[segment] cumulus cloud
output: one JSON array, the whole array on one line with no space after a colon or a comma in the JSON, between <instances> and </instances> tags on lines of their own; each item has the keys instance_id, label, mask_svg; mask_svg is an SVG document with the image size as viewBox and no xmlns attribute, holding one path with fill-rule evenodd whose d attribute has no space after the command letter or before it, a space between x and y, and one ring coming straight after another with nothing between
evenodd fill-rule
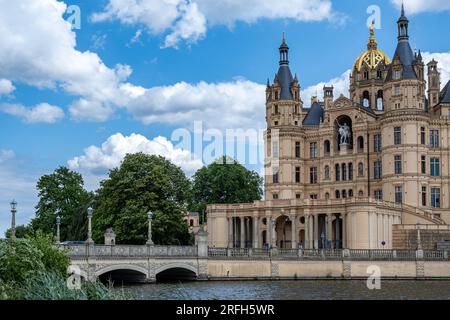
<instances>
[{"instance_id":1,"label":"cumulus cloud","mask_svg":"<svg viewBox=\"0 0 450 320\"><path fill-rule=\"evenodd\" d=\"M208 26L223 25L231 27L237 22L253 23L261 19L291 19L297 21L321 21L326 20L341 21L344 17L333 12L331 0L286 0L282 1L274 0L261 1L257 0L249 0L245 1L237 0L218 1L203 0L110 0L103 11L92 15L91 20L97 22L114 19L128 25L145 25L151 34L166 34L164 47L176 47L180 41L196 42L205 36Z\"/></svg>"},{"instance_id":2,"label":"cumulus cloud","mask_svg":"<svg viewBox=\"0 0 450 320\"><path fill-rule=\"evenodd\" d=\"M42 103L30 108L19 104L8 104L0 104L0 111L20 118L27 123L54 123L58 121L64 117L64 111L60 108L56 106L51 105L47 103Z\"/></svg>"},{"instance_id":3,"label":"cumulus cloud","mask_svg":"<svg viewBox=\"0 0 450 320\"><path fill-rule=\"evenodd\" d=\"M399 10L403 2L405 7L406 14L415 14L423 12L437 12L450 10L450 0L410 0L406 1L402 0L390 0Z\"/></svg>"},{"instance_id":4,"label":"cumulus cloud","mask_svg":"<svg viewBox=\"0 0 450 320\"><path fill-rule=\"evenodd\" d=\"M328 80L330 81L322 82L309 86L302 90L302 100L304 101L304 105L308 108L311 104L311 98L314 96L318 96L319 99L323 100L323 86L334 86L334 97L337 98L342 94L348 97L349 87L349 78L352 70L347 70L338 77Z\"/></svg>"},{"instance_id":5,"label":"cumulus cloud","mask_svg":"<svg viewBox=\"0 0 450 320\"><path fill-rule=\"evenodd\" d=\"M85 173L97 176L103 176L111 169L119 166L121 162L127 154L141 152L152 155L160 155L164 157L182 168L188 175L192 175L195 171L202 167L202 161L186 150L176 149L171 142L164 137L156 137L152 141L139 134L132 134L129 136L125 136L120 133L118 133L109 137L100 147L94 146L90 146L84 150L84 155L76 157L68 161L69 167L74 170L78 170Z\"/></svg>"},{"instance_id":6,"label":"cumulus cloud","mask_svg":"<svg viewBox=\"0 0 450 320\"><path fill-rule=\"evenodd\" d=\"M0 79L0 95L7 95L12 93L16 89L15 87L10 80L4 79Z\"/></svg>"},{"instance_id":7,"label":"cumulus cloud","mask_svg":"<svg viewBox=\"0 0 450 320\"><path fill-rule=\"evenodd\" d=\"M450 52L436 53L435 53L426 52L422 53L425 65L433 59L437 61L438 63L438 69L441 74L441 84L444 85L450 80Z\"/></svg>"}]
</instances>

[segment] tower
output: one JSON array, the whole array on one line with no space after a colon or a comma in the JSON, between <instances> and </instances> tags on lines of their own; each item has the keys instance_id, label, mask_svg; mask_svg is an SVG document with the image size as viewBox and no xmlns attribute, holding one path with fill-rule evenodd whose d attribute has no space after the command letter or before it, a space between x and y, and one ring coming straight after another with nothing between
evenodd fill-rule
<instances>
[{"instance_id":1,"label":"tower","mask_svg":"<svg viewBox=\"0 0 450 320\"><path fill-rule=\"evenodd\" d=\"M334 96L334 92L333 94L334 88L333 86L325 86L323 87L324 93L324 102L325 108L326 110L330 108L333 102Z\"/></svg>"},{"instance_id":2,"label":"tower","mask_svg":"<svg viewBox=\"0 0 450 320\"><path fill-rule=\"evenodd\" d=\"M439 103L440 83L440 74L438 70L437 65L438 64L434 59L427 64L428 70L428 95L429 105L431 108L438 104Z\"/></svg>"}]
</instances>

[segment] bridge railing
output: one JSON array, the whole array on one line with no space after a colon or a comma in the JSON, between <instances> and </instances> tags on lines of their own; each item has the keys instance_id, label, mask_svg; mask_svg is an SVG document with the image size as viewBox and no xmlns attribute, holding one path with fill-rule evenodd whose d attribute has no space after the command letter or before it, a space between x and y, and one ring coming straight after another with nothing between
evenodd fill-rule
<instances>
[{"instance_id":1,"label":"bridge railing","mask_svg":"<svg viewBox=\"0 0 450 320\"><path fill-rule=\"evenodd\" d=\"M365 249L279 249L275 248L269 249L255 249L225 248L209 248L208 255L210 259L255 259L255 260L267 258L286 260L296 259L297 260L333 260L337 261L342 260L367 261L414 261L418 259L434 261L443 261L450 260L450 252L444 251L427 251L405 250Z\"/></svg>"},{"instance_id":2,"label":"bridge railing","mask_svg":"<svg viewBox=\"0 0 450 320\"><path fill-rule=\"evenodd\" d=\"M199 254L196 246L158 246L136 245L116 245L112 246L106 245L60 245L60 249L65 250L69 257L75 258L94 257L108 257L112 258L137 257L135 258L144 257L195 257Z\"/></svg>"}]
</instances>

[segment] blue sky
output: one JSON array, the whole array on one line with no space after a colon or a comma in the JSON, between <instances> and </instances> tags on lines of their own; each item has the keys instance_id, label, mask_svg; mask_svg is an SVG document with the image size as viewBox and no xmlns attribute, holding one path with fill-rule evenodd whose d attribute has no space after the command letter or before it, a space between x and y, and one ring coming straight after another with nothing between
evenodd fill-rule
<instances>
[{"instance_id":1,"label":"blue sky","mask_svg":"<svg viewBox=\"0 0 450 320\"><path fill-rule=\"evenodd\" d=\"M264 86L268 77L272 81L278 66L278 50L282 32L286 32L292 71L298 73L305 105L324 83L336 85L336 94L347 93L347 71L365 48L368 37L367 23L369 6L378 5L381 11L381 29L375 31L379 47L391 57L395 51L400 0L377 1L353 0L342 1L324 0L211 1L203 0L103 0L99 1L81 0L30 0L14 1L0 0L0 119L0 236L10 224L9 201L14 197L19 203L18 225L26 223L34 216L33 208L37 202L35 185L38 178L64 164L83 174L88 188L94 189L110 168L117 166L126 152L141 151L165 155L191 175L202 164L201 154L179 149L171 137L174 130L184 128L192 131L194 121L203 121L203 129L264 129ZM439 61L444 82L450 78L450 45L445 36L450 27L450 0L404 0L410 23L411 45L425 52L425 59L435 58ZM72 4L81 9L81 29L72 29L67 20L71 15L65 11ZM251 169L260 169L260 164L246 163Z\"/></svg>"}]
</instances>

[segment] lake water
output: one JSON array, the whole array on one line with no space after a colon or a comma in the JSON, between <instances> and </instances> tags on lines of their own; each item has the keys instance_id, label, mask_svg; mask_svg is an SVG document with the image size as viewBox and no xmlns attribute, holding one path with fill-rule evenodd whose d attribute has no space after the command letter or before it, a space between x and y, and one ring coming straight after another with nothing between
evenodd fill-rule
<instances>
[{"instance_id":1,"label":"lake water","mask_svg":"<svg viewBox=\"0 0 450 320\"><path fill-rule=\"evenodd\" d=\"M117 286L132 294L136 299L151 300L178 300L182 299L191 300L270 300L321 300L338 299L363 300L402 299L408 300L421 299L441 299L450 300L450 281L439 280L435 281L423 280L381 280L381 290L369 290L366 285L366 281L356 280L307 280L287 281L201 281L170 283L142 284Z\"/></svg>"}]
</instances>

